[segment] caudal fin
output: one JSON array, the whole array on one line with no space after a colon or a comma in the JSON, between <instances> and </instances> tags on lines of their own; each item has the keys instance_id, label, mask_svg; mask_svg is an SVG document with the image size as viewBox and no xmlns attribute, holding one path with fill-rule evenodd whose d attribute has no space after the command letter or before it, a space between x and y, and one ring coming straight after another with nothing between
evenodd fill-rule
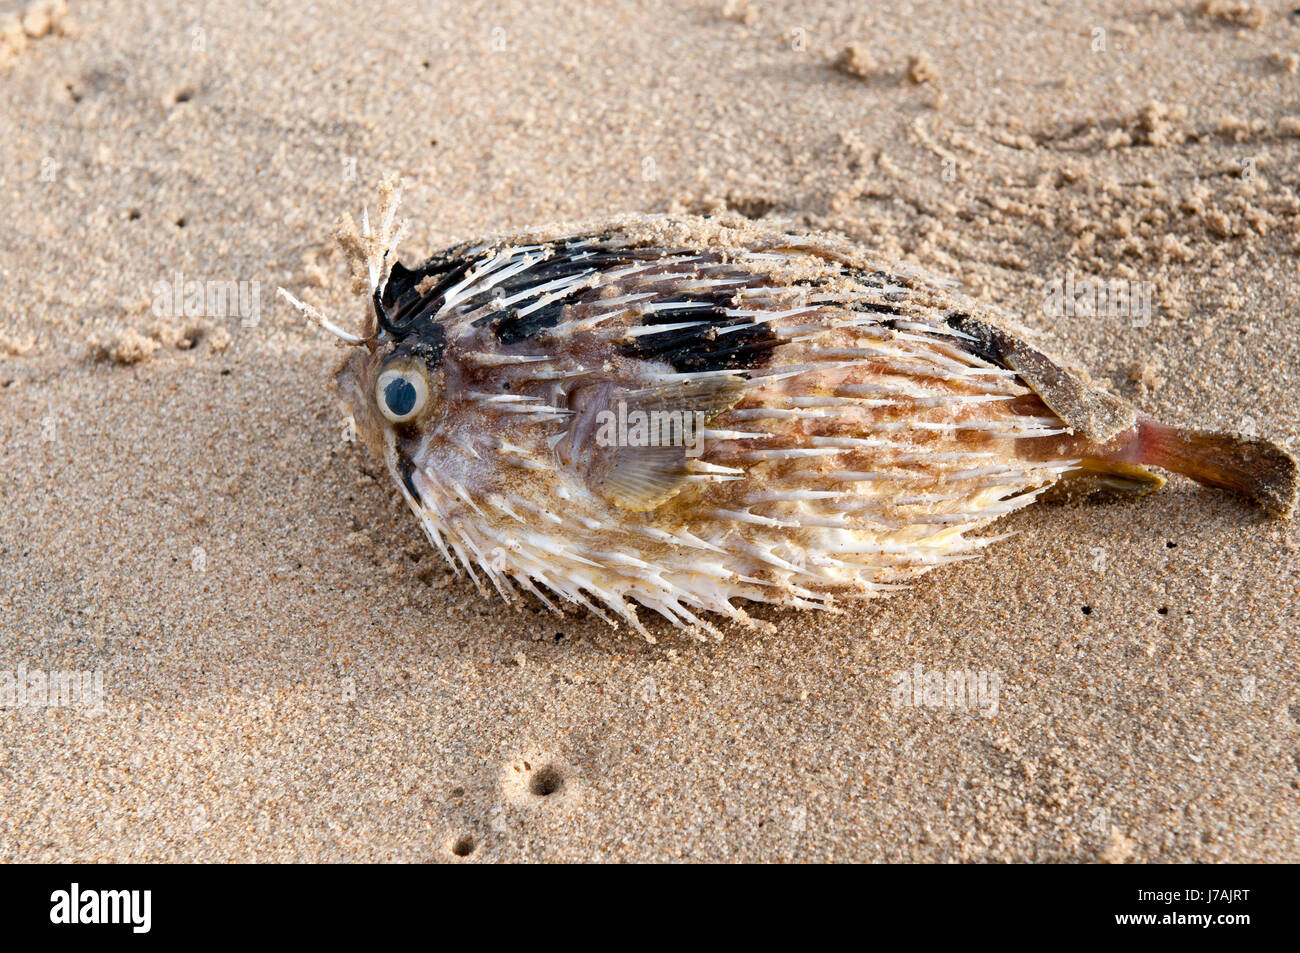
<instances>
[{"instance_id":1,"label":"caudal fin","mask_svg":"<svg viewBox=\"0 0 1300 953\"><path fill-rule=\"evenodd\" d=\"M1205 485L1224 488L1249 496L1275 515L1289 519L1295 512L1300 481L1300 468L1295 457L1281 447L1265 439L1236 434L1189 430L1162 425L1147 418L1138 422L1138 462L1160 467L1186 476Z\"/></svg>"}]
</instances>

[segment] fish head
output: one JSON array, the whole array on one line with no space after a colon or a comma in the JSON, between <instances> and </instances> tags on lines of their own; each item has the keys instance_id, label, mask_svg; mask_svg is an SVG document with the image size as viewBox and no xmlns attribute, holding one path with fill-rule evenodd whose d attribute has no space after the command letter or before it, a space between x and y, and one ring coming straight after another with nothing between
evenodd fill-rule
<instances>
[{"instance_id":1,"label":"fish head","mask_svg":"<svg viewBox=\"0 0 1300 953\"><path fill-rule=\"evenodd\" d=\"M414 456L426 454L430 444L445 428L448 404L447 393L446 336L442 326L428 317L405 329L382 330L359 347L353 349L336 373L336 382L355 422L357 433L375 457L385 462L396 475Z\"/></svg>"}]
</instances>

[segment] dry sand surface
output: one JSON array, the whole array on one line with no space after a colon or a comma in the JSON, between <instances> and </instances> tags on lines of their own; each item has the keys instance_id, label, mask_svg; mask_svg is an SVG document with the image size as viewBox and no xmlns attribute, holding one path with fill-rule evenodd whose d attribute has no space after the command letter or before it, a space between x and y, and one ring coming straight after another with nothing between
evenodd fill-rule
<instances>
[{"instance_id":1,"label":"dry sand surface","mask_svg":"<svg viewBox=\"0 0 1300 953\"><path fill-rule=\"evenodd\" d=\"M759 610L777 629L700 643L656 624L654 646L593 619L509 611L440 564L382 471L349 442L329 377L340 350L273 295L282 284L336 315L360 316L330 226L368 201L387 172L404 179L407 263L455 240L518 226L629 211L721 210L844 231L894 259L956 277L969 293L1007 308L1114 390L1168 421L1266 433L1296 449L1300 392L1300 17L1288 2L704 2L173 4L68 1L69 10L0 1L0 116L0 670L101 672L103 709L12 704L0 712L0 860L251 860L1300 861L1300 532L1241 501L1180 479L1141 501L1038 504L1004 522L1018 533L981 560L934 572L908 593L836 616ZM1151 315L1043 317L1044 285L1066 277L1149 282ZM895 677L916 669L997 677L997 706L896 705ZM162 288L176 281L244 282L244 294L176 317Z\"/></svg>"}]
</instances>

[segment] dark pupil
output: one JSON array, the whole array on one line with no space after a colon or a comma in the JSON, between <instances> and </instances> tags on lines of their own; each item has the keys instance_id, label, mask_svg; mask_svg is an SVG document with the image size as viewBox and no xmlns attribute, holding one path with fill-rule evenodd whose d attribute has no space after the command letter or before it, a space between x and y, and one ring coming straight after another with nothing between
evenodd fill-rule
<instances>
[{"instance_id":1,"label":"dark pupil","mask_svg":"<svg viewBox=\"0 0 1300 953\"><path fill-rule=\"evenodd\" d=\"M395 416L403 416L411 412L415 405L417 398L416 388L407 380L402 378L395 378L385 387L384 398L390 412Z\"/></svg>"}]
</instances>

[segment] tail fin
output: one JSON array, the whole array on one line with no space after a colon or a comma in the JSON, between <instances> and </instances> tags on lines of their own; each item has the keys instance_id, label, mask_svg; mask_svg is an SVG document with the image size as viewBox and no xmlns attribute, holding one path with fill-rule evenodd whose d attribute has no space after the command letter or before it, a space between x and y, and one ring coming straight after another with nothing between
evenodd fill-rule
<instances>
[{"instance_id":1,"label":"tail fin","mask_svg":"<svg viewBox=\"0 0 1300 953\"><path fill-rule=\"evenodd\" d=\"M1138 422L1138 462L1156 466L1185 475L1202 484L1224 488L1249 496L1275 515L1289 519L1295 512L1300 481L1300 468L1295 457L1279 446L1267 440L1237 434L1190 430L1166 426L1146 418Z\"/></svg>"}]
</instances>

